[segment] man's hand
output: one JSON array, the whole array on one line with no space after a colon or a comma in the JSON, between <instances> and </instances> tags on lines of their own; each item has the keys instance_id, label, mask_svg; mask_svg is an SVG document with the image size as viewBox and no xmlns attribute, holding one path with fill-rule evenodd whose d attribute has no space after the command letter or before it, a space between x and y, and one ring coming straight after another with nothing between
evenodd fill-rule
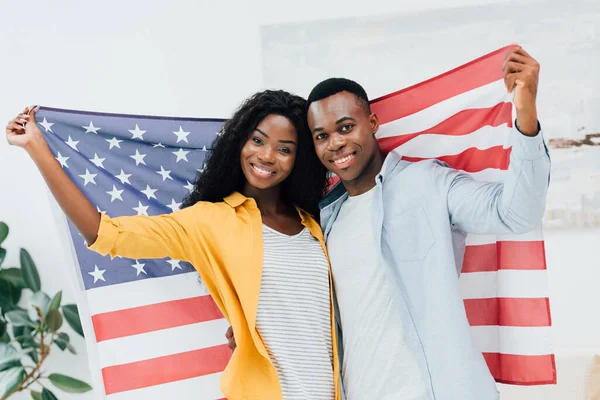
<instances>
[{"instance_id":1,"label":"man's hand","mask_svg":"<svg viewBox=\"0 0 600 400\"><path fill-rule=\"evenodd\" d=\"M538 126L536 100L539 77L540 64L523 49L519 46L515 46L509 52L503 65L504 77L504 81L507 89L511 94L514 89L514 97L513 102L517 111L517 126L522 133L528 136L535 136L538 132Z\"/></svg>"},{"instance_id":2,"label":"man's hand","mask_svg":"<svg viewBox=\"0 0 600 400\"><path fill-rule=\"evenodd\" d=\"M226 335L225 335L228 340L228 345L229 347L233 352L236 348L236 343L232 328L231 325L226 332Z\"/></svg>"}]
</instances>

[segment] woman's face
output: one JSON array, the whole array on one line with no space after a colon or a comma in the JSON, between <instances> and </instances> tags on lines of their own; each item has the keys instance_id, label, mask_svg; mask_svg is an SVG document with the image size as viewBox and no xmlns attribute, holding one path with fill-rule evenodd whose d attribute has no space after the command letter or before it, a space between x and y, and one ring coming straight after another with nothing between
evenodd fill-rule
<instances>
[{"instance_id":1,"label":"woman's face","mask_svg":"<svg viewBox=\"0 0 600 400\"><path fill-rule=\"evenodd\" d=\"M298 139L296 130L292 123L285 117L278 115L270 114L261 121L253 132L249 136L241 151L240 159L243 172L248 183L255 188L264 190L277 186L289 176L295 163Z\"/></svg>"}]
</instances>

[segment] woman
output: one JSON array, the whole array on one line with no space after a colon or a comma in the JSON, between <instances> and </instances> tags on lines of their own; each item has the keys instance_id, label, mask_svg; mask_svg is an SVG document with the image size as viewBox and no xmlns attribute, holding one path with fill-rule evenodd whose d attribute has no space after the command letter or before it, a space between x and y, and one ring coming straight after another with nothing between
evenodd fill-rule
<instances>
[{"instance_id":1,"label":"woman","mask_svg":"<svg viewBox=\"0 0 600 400\"><path fill-rule=\"evenodd\" d=\"M221 389L228 399L340 399L336 336L331 304L331 281L323 236L318 223L310 214L317 215L319 201L325 188L325 169L316 157L306 122L306 104L304 99L283 91L263 91L247 99L225 125L202 174L198 177L195 188L180 211L160 216L129 216L113 218L100 214L68 177L54 157L35 121L35 111L26 109L8 124L7 135L9 143L25 148L38 167L59 204L93 250L101 254L119 255L133 259L169 257L190 262L198 271L216 303L233 328L237 346L221 379Z\"/></svg>"}]
</instances>

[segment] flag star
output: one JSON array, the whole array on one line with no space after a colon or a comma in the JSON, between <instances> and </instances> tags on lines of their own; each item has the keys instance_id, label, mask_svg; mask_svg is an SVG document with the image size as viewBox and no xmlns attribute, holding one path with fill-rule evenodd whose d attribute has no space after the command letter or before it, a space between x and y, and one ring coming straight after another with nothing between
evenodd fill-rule
<instances>
[{"instance_id":1,"label":"flag star","mask_svg":"<svg viewBox=\"0 0 600 400\"><path fill-rule=\"evenodd\" d=\"M102 129L100 127L96 127L94 126L92 121L91 120L88 126L82 126L82 128L86 129L86 132L84 133L91 133L98 134L98 130Z\"/></svg>"},{"instance_id":2,"label":"flag star","mask_svg":"<svg viewBox=\"0 0 600 400\"><path fill-rule=\"evenodd\" d=\"M147 209L150 207L148 206L144 206L139 200L138 203L138 207L133 207L133 208L137 213L137 215L143 215L148 216Z\"/></svg>"},{"instance_id":3,"label":"flag star","mask_svg":"<svg viewBox=\"0 0 600 400\"><path fill-rule=\"evenodd\" d=\"M193 186L195 185L186 180L187 184L187 185L182 186L187 189L188 189L189 192L192 192L195 186Z\"/></svg>"},{"instance_id":4,"label":"flag star","mask_svg":"<svg viewBox=\"0 0 600 400\"><path fill-rule=\"evenodd\" d=\"M153 194L158 190L156 189L152 189L148 184L146 188L147 189L140 191L143 193L147 196L148 199L152 198L157 199L155 195Z\"/></svg>"},{"instance_id":5,"label":"flag star","mask_svg":"<svg viewBox=\"0 0 600 400\"><path fill-rule=\"evenodd\" d=\"M97 265L95 265L95 268L93 272L89 272L87 273L94 277L94 284L99 280L106 282L104 276L103 278L103 273L107 270L102 270L98 269Z\"/></svg>"},{"instance_id":6,"label":"flag star","mask_svg":"<svg viewBox=\"0 0 600 400\"><path fill-rule=\"evenodd\" d=\"M164 182L167 178L173 180L173 179L170 175L171 170L165 170L162 165L161 167L161 171L155 171L162 176Z\"/></svg>"},{"instance_id":7,"label":"flag star","mask_svg":"<svg viewBox=\"0 0 600 400\"><path fill-rule=\"evenodd\" d=\"M40 123L39 124L44 128L46 132L53 132L51 128L54 124L55 123L52 123L48 122L46 118L44 117L43 121Z\"/></svg>"},{"instance_id":8,"label":"flag star","mask_svg":"<svg viewBox=\"0 0 600 400\"><path fill-rule=\"evenodd\" d=\"M68 136L68 141L65 143L75 150L78 151L77 146L79 142L80 141L75 141L70 137L72 136Z\"/></svg>"},{"instance_id":9,"label":"flag star","mask_svg":"<svg viewBox=\"0 0 600 400\"><path fill-rule=\"evenodd\" d=\"M172 133L176 135L177 137L177 139L176 143L179 143L180 141L184 141L187 143L189 143L187 139L187 136L191 133L183 131L182 127L180 125L179 131L173 131Z\"/></svg>"},{"instance_id":10,"label":"flag star","mask_svg":"<svg viewBox=\"0 0 600 400\"><path fill-rule=\"evenodd\" d=\"M218 131L216 132L216 136L220 136L218 137L222 136L222 132L223 133L221 129L220 131Z\"/></svg>"},{"instance_id":11,"label":"flag star","mask_svg":"<svg viewBox=\"0 0 600 400\"><path fill-rule=\"evenodd\" d=\"M106 211L101 210L99 206L96 207L98 212L101 213L106 213Z\"/></svg>"},{"instance_id":12,"label":"flag star","mask_svg":"<svg viewBox=\"0 0 600 400\"><path fill-rule=\"evenodd\" d=\"M158 143L154 145L153 144L153 148L155 148L160 147L165 148L165 147L162 143Z\"/></svg>"},{"instance_id":13,"label":"flag star","mask_svg":"<svg viewBox=\"0 0 600 400\"><path fill-rule=\"evenodd\" d=\"M207 151L207 149L205 145L204 145L201 150L205 152Z\"/></svg>"},{"instance_id":14,"label":"flag star","mask_svg":"<svg viewBox=\"0 0 600 400\"><path fill-rule=\"evenodd\" d=\"M174 212L180 209L181 203L177 203L173 198L171 204L167 205L166 206L172 210Z\"/></svg>"},{"instance_id":15,"label":"flag star","mask_svg":"<svg viewBox=\"0 0 600 400\"><path fill-rule=\"evenodd\" d=\"M67 164L67 159L68 161L69 157L64 157L59 153L61 152L57 152L58 157L55 158L59 161L59 162L63 168L69 168Z\"/></svg>"},{"instance_id":16,"label":"flag star","mask_svg":"<svg viewBox=\"0 0 600 400\"><path fill-rule=\"evenodd\" d=\"M133 136L132 135L132 139L134 139L138 138L142 140L143 140L143 134L147 133L146 132L146 131L140 129L136 123L135 129L133 130L128 130Z\"/></svg>"},{"instance_id":17,"label":"flag star","mask_svg":"<svg viewBox=\"0 0 600 400\"><path fill-rule=\"evenodd\" d=\"M120 148L120 144L119 143L123 142L123 140L119 140L115 138L117 137L113 137L113 139L105 139L110 145L109 150L113 148L114 147Z\"/></svg>"},{"instance_id":18,"label":"flag star","mask_svg":"<svg viewBox=\"0 0 600 400\"><path fill-rule=\"evenodd\" d=\"M202 166L202 167L197 169L197 170L199 173L203 173L204 169L204 166Z\"/></svg>"},{"instance_id":19,"label":"flag star","mask_svg":"<svg viewBox=\"0 0 600 400\"><path fill-rule=\"evenodd\" d=\"M147 155L145 154L140 154L138 149L136 149L136 151L135 155L131 155L130 157L135 160L136 164L136 166L140 164L146 165L146 164L143 159Z\"/></svg>"},{"instance_id":20,"label":"flag star","mask_svg":"<svg viewBox=\"0 0 600 400\"><path fill-rule=\"evenodd\" d=\"M126 174L121 168L120 174L115 176L116 178L120 180L122 184L124 184L126 183L131 185L128 178L132 176L132 174Z\"/></svg>"},{"instance_id":21,"label":"flag star","mask_svg":"<svg viewBox=\"0 0 600 400\"><path fill-rule=\"evenodd\" d=\"M176 269L182 269L181 265L180 264L180 260L176 260L170 259L172 260L167 260L167 261L171 266L173 272Z\"/></svg>"},{"instance_id":22,"label":"flag star","mask_svg":"<svg viewBox=\"0 0 600 400\"><path fill-rule=\"evenodd\" d=\"M176 152L171 152L177 157L176 162L176 163L180 161L181 160L185 160L186 162L188 161L186 156L191 152L189 151L185 151L181 148Z\"/></svg>"},{"instance_id":23,"label":"flag star","mask_svg":"<svg viewBox=\"0 0 600 400\"><path fill-rule=\"evenodd\" d=\"M86 172L84 175L80 175L78 176L84 179L84 186L85 186L89 183L94 183L92 184L97 185L94 178L98 175L96 174L91 174L88 170L86 167Z\"/></svg>"},{"instance_id":24,"label":"flag star","mask_svg":"<svg viewBox=\"0 0 600 400\"><path fill-rule=\"evenodd\" d=\"M113 188L111 191L107 191L105 192L111 196L111 203L116 199L123 201L121 195L124 190L118 190L113 184Z\"/></svg>"},{"instance_id":25,"label":"flag star","mask_svg":"<svg viewBox=\"0 0 600 400\"><path fill-rule=\"evenodd\" d=\"M94 158L89 160L93 163L98 167L100 168L104 168L103 163L103 161L107 158L99 158L97 154L98 153L95 153Z\"/></svg>"},{"instance_id":26,"label":"flag star","mask_svg":"<svg viewBox=\"0 0 600 400\"><path fill-rule=\"evenodd\" d=\"M136 264L130 265L137 270L136 276L139 276L140 272L141 273L147 274L145 270L144 269L145 264L141 263L140 264L138 260L136 260Z\"/></svg>"}]
</instances>

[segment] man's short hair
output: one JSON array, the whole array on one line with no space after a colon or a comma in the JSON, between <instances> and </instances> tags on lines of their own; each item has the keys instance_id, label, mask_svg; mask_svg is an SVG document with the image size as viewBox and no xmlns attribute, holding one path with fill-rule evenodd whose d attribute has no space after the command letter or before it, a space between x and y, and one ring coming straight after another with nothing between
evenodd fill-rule
<instances>
[{"instance_id":1,"label":"man's short hair","mask_svg":"<svg viewBox=\"0 0 600 400\"><path fill-rule=\"evenodd\" d=\"M309 107L313 102L321 100L344 91L351 93L355 96L359 104L367 114L371 114L371 111L367 94L364 88L356 82L345 78L330 78L321 82L314 87L310 93L307 100L307 107Z\"/></svg>"}]
</instances>

